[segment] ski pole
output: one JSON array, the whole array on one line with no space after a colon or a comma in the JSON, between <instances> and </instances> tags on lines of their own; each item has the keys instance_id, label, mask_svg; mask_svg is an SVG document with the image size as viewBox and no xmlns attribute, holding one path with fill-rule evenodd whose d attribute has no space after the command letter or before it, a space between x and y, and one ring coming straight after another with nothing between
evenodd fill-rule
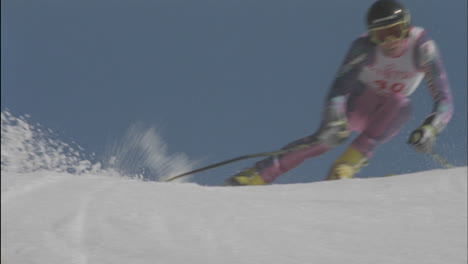
<instances>
[{"instance_id":1,"label":"ski pole","mask_svg":"<svg viewBox=\"0 0 468 264\"><path fill-rule=\"evenodd\" d=\"M451 164L445 159L440 155L438 154L433 150L432 151L428 153L430 154L432 158L445 168L452 168L455 167ZM413 133L411 137L408 141L409 145L413 145L419 142L423 135L423 131L419 130L415 133Z\"/></svg>"},{"instance_id":2,"label":"ski pole","mask_svg":"<svg viewBox=\"0 0 468 264\"><path fill-rule=\"evenodd\" d=\"M292 148L286 149L282 149L277 151L267 152L245 155L237 157L223 161L197 169L187 172L174 176L171 177L163 181L167 182L192 174L203 171L222 166L227 164L246 159L248 159L260 157L273 156L280 155L293 151L307 147L308 147L316 143L317 143L317 141L311 142L313 143L299 145Z\"/></svg>"},{"instance_id":3,"label":"ski pole","mask_svg":"<svg viewBox=\"0 0 468 264\"><path fill-rule=\"evenodd\" d=\"M430 154L434 160L435 160L441 164L444 168L451 168L455 167L440 155L434 152L431 152Z\"/></svg>"}]
</instances>

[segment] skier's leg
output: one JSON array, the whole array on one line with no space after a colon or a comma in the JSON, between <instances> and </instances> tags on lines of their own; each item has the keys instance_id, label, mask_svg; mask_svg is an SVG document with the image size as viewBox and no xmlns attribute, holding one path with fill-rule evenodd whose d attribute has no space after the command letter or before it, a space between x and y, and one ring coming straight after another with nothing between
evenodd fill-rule
<instances>
[{"instance_id":1,"label":"skier's leg","mask_svg":"<svg viewBox=\"0 0 468 264\"><path fill-rule=\"evenodd\" d=\"M296 146L306 144L311 144L310 146L293 151L283 155L270 157L259 162L254 165L256 169L264 180L268 183L273 182L277 177L286 172L296 167L301 164L305 160L322 154L332 148L332 147L321 143L317 141L318 133L317 133L310 136L300 139L289 144L284 147L284 149L294 148Z\"/></svg>"},{"instance_id":2,"label":"skier's leg","mask_svg":"<svg viewBox=\"0 0 468 264\"><path fill-rule=\"evenodd\" d=\"M269 157L256 163L253 167L247 169L240 172L225 181L225 185L260 185L273 182L280 175L294 168L300 164L306 159L322 154L332 147L319 143L318 141L319 131L309 136L290 143L281 149L293 149L298 146L305 146L282 155Z\"/></svg>"},{"instance_id":3,"label":"skier's leg","mask_svg":"<svg viewBox=\"0 0 468 264\"><path fill-rule=\"evenodd\" d=\"M366 164L376 147L394 137L409 118L411 113L411 106L407 98L395 96L395 97L386 98L374 112L370 114L360 135L352 142L350 147L335 161L328 175L327 180L350 178L359 171L362 166ZM349 120L352 124L353 119Z\"/></svg>"}]
</instances>

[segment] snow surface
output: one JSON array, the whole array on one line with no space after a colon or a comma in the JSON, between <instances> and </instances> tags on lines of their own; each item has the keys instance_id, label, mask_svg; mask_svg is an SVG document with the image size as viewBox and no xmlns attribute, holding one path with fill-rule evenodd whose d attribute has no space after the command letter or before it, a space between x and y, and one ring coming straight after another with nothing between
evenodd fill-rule
<instances>
[{"instance_id":1,"label":"snow surface","mask_svg":"<svg viewBox=\"0 0 468 264\"><path fill-rule=\"evenodd\" d=\"M128 177L118 170L85 160L74 150L65 150L64 144L39 133L40 129L29 124L25 117L16 118L2 111L1 239L1 264L24 263L124 264L163 263L270 263L345 263L349 264L380 263L467 263L467 167L426 171L411 174L388 177L296 184L242 187L211 187L188 183L167 183L141 180ZM164 158L164 162L172 162L171 168L187 169L187 160Z\"/></svg>"}]
</instances>

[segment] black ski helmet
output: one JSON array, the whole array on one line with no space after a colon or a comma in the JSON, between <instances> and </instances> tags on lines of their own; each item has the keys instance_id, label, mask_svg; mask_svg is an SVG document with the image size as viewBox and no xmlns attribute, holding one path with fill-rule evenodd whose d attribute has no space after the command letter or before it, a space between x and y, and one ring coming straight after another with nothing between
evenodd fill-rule
<instances>
[{"instance_id":1,"label":"black ski helmet","mask_svg":"<svg viewBox=\"0 0 468 264\"><path fill-rule=\"evenodd\" d=\"M405 8L402 4L395 0L378 0L369 8L367 13L366 20L367 29L370 30L381 27L397 23L402 21L406 22L406 26L409 27L410 19L410 15L409 10Z\"/></svg>"}]
</instances>

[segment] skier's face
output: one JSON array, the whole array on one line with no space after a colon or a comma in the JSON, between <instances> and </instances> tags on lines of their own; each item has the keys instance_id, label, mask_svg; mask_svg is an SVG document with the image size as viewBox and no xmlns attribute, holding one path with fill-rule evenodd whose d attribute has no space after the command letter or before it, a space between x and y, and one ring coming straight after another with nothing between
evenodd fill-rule
<instances>
[{"instance_id":1,"label":"skier's face","mask_svg":"<svg viewBox=\"0 0 468 264\"><path fill-rule=\"evenodd\" d=\"M395 57L395 56L399 56L402 53L406 46L406 39L402 39L400 40L388 41L379 45L382 49L385 55Z\"/></svg>"},{"instance_id":2,"label":"skier's face","mask_svg":"<svg viewBox=\"0 0 468 264\"><path fill-rule=\"evenodd\" d=\"M388 56L397 56L402 53L406 46L406 40L408 35L409 29L408 24L410 23L406 20L403 20L396 23L380 27L375 28L369 31L371 41L380 46L385 54Z\"/></svg>"}]
</instances>

